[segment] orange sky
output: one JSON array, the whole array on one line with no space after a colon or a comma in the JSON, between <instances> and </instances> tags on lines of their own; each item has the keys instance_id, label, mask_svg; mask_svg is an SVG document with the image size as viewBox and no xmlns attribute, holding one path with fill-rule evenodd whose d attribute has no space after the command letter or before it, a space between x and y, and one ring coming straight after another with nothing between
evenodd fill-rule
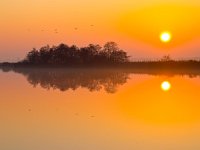
<instances>
[{"instance_id":1,"label":"orange sky","mask_svg":"<svg viewBox=\"0 0 200 150\"><path fill-rule=\"evenodd\" d=\"M133 2L128 0L112 0L108 1L104 0L99 1L87 0L75 0L71 1L61 0L4 0L0 0L0 16L1 20L0 27L0 61L14 61L23 58L27 52L34 47L38 48L49 43L51 45L63 42L69 44L76 44L80 46L86 45L90 43L97 43L102 44L108 41L114 41L118 43L120 47L127 51L134 58L159 58L165 54L169 54L173 57L180 58L191 58L200 56L200 27L199 29L200 23L200 4L199 0L180 0L163 2L160 0L141 0L137 2ZM162 31L168 31L172 33L172 41L166 44L160 42L159 36Z\"/></svg>"}]
</instances>

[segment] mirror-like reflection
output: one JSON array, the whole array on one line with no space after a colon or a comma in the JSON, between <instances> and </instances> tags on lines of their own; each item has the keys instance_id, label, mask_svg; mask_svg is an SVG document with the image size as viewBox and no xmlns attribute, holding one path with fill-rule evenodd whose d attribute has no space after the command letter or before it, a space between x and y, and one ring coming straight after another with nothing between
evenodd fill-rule
<instances>
[{"instance_id":1,"label":"mirror-like reflection","mask_svg":"<svg viewBox=\"0 0 200 150\"><path fill-rule=\"evenodd\" d=\"M127 82L128 77L128 73L118 70L102 70L98 71L97 69L43 69L37 69L19 68L15 68L17 69L13 69L13 71L24 75L27 79L29 83L35 87L38 85L46 89L59 89L60 91L75 90L79 88L79 87L83 88L87 88L90 91L98 91L102 89L109 93L115 93L117 90L118 85L122 85ZM9 71L11 70L7 70L5 71Z\"/></svg>"},{"instance_id":2,"label":"mirror-like reflection","mask_svg":"<svg viewBox=\"0 0 200 150\"><path fill-rule=\"evenodd\" d=\"M5 69L7 73L0 71L0 89L1 93L0 106L0 149L5 150L68 150L122 150L126 149L147 150L151 149L156 150L192 150L200 149L199 139L200 137L200 104L199 97L200 79L196 73L170 73L166 74L154 71L148 73L148 71L120 70L109 69L105 70L93 69L41 69L16 68L14 69ZM113 94L111 94L106 90L98 90L98 92L90 92L90 84L100 85L104 89L106 84L117 85ZM72 89L76 85L80 86L75 91L69 90L61 92L63 86ZM134 72L142 72L145 74L134 74ZM50 88L58 89L60 90L45 90Z\"/></svg>"},{"instance_id":3,"label":"mirror-like reflection","mask_svg":"<svg viewBox=\"0 0 200 150\"><path fill-rule=\"evenodd\" d=\"M168 81L164 81L161 83L161 87L163 91L169 91L171 88L171 83Z\"/></svg>"},{"instance_id":4,"label":"mirror-like reflection","mask_svg":"<svg viewBox=\"0 0 200 150\"><path fill-rule=\"evenodd\" d=\"M114 68L106 69L95 69L87 68L77 69L79 68L74 69L70 69L56 68L52 69L46 68L9 68L5 67L2 69L4 73L5 72L13 71L20 74L24 75L29 83L35 87L38 85L48 90L52 88L53 89L59 89L60 91L75 90L79 88L86 88L90 91L99 91L102 89L109 93L115 93L118 87L126 83L129 78L129 75L133 73L140 74L146 74L159 76L160 75L166 75L172 77L176 75L183 76L187 76L191 78L194 78L200 75L200 71L196 70L171 70L169 73L169 70L160 70L154 69L156 70L140 69L112 69ZM164 81L161 85L161 88L165 91L171 90L171 85L168 81Z\"/></svg>"}]
</instances>

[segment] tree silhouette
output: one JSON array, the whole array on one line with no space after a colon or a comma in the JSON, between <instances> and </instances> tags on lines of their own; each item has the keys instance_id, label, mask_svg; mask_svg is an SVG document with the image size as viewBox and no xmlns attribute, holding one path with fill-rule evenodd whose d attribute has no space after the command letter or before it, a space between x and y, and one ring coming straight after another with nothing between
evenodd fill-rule
<instances>
[{"instance_id":1,"label":"tree silhouette","mask_svg":"<svg viewBox=\"0 0 200 150\"><path fill-rule=\"evenodd\" d=\"M170 56L171 55L166 55L162 57L161 61L172 61L172 60Z\"/></svg>"},{"instance_id":2,"label":"tree silhouette","mask_svg":"<svg viewBox=\"0 0 200 150\"><path fill-rule=\"evenodd\" d=\"M26 64L41 65L72 65L77 64L81 65L96 64L106 64L110 63L111 64L128 62L128 57L126 52L118 48L118 45L114 42L107 42L103 47L103 48L99 45L89 44L88 46L79 48L77 46L73 45L71 47L65 44L61 44L57 46L54 46L50 47L49 45L42 47L38 50L34 49L28 53L26 57L22 63Z\"/></svg>"}]
</instances>

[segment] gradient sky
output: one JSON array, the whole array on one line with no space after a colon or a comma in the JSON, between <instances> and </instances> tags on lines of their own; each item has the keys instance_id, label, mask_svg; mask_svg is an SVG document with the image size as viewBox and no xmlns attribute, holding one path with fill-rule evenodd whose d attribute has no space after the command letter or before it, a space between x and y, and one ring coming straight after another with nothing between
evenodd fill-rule
<instances>
[{"instance_id":1,"label":"gradient sky","mask_svg":"<svg viewBox=\"0 0 200 150\"><path fill-rule=\"evenodd\" d=\"M108 41L114 41L118 43L120 47L127 51L133 58L141 59L145 58L159 58L164 55L169 54L173 57L178 59L185 58L200 58L200 4L200 0L167 0L164 2L160 0L142 0L138 1L124 0L95 0L72 0L74 1L66 0L0 0L0 16L1 20L0 27L0 61L15 61L24 58L26 53L32 49L33 47L38 48L45 45L55 45L63 42L70 45L75 44L79 46L84 46L90 43L99 44L103 44ZM170 31L173 37L171 43L164 43L160 42L159 36L162 31Z\"/></svg>"}]
</instances>

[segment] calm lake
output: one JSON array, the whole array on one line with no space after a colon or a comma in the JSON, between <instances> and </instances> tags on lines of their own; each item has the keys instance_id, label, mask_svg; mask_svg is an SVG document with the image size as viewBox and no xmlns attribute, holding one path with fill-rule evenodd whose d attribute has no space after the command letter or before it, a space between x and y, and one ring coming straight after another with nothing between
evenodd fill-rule
<instances>
[{"instance_id":1,"label":"calm lake","mask_svg":"<svg viewBox=\"0 0 200 150\"><path fill-rule=\"evenodd\" d=\"M0 70L0 150L195 150L200 149L200 81L200 77L198 74L164 73L151 72L151 73L132 72L120 70L108 70L70 69L23 69L7 70Z\"/></svg>"}]
</instances>

